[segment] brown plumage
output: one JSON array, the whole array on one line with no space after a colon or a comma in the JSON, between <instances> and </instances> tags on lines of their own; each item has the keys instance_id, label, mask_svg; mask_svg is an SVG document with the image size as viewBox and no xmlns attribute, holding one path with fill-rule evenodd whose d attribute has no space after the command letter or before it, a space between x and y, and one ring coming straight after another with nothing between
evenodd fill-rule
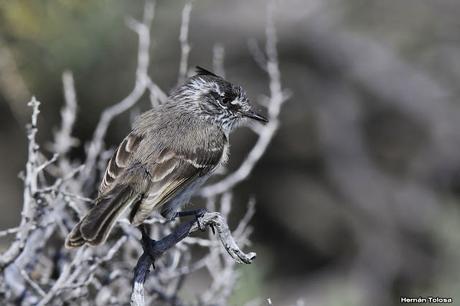
<instances>
[{"instance_id":1,"label":"brown plumage","mask_svg":"<svg viewBox=\"0 0 460 306\"><path fill-rule=\"evenodd\" d=\"M109 161L101 183L95 204L69 234L66 240L66 247L78 247L86 243L96 245L105 241L118 218L126 212L131 224L140 225L155 210L159 210L164 217L173 218L177 210L188 201L195 190L200 187L218 166L227 160L228 144L228 136L231 131L245 116L260 120L264 118L251 111L243 90L212 74L207 76L202 71L173 92L166 103L141 115L128 135L121 143Z\"/></svg>"}]
</instances>

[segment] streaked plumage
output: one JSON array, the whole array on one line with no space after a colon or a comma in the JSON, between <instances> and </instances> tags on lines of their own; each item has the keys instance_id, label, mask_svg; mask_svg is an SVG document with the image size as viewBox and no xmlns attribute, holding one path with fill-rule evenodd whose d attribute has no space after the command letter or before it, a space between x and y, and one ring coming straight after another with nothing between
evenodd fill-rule
<instances>
[{"instance_id":1,"label":"streaked plumage","mask_svg":"<svg viewBox=\"0 0 460 306\"><path fill-rule=\"evenodd\" d=\"M131 224L140 225L155 210L159 210L164 217L172 218L180 207L188 202L194 191L201 186L218 166L227 160L228 144L228 136L232 129L246 117L254 117L260 120L264 119L251 111L246 95L242 89L205 70L200 68L195 76L187 80L185 84L173 91L166 103L141 115L134 125L132 130L121 143L110 160L101 183L95 205L70 233L66 241L67 247L77 247L86 243L94 245L104 242L118 217L127 211Z\"/></svg>"}]
</instances>

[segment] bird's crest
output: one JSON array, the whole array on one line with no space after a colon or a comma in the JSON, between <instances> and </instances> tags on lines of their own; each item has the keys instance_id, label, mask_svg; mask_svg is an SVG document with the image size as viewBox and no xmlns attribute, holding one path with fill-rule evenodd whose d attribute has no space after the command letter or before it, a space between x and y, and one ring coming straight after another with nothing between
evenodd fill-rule
<instances>
[{"instance_id":1,"label":"bird's crest","mask_svg":"<svg viewBox=\"0 0 460 306\"><path fill-rule=\"evenodd\" d=\"M202 67L198 66L196 66L196 75L205 75L210 76L219 77L219 76L208 70Z\"/></svg>"}]
</instances>

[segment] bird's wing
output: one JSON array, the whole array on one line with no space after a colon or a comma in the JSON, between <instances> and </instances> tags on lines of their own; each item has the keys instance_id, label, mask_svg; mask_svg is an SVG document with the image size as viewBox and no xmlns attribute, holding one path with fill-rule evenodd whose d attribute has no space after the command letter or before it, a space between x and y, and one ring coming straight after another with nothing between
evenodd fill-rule
<instances>
[{"instance_id":1,"label":"bird's wing","mask_svg":"<svg viewBox=\"0 0 460 306\"><path fill-rule=\"evenodd\" d=\"M131 157L138 148L141 142L143 137L134 133L130 133L122 142L112 156L109 161L106 170L99 188L99 195L105 194L113 188L115 180L122 174L124 170L129 164Z\"/></svg>"},{"instance_id":2,"label":"bird's wing","mask_svg":"<svg viewBox=\"0 0 460 306\"><path fill-rule=\"evenodd\" d=\"M78 247L85 243L95 245L105 241L117 219L125 210L131 207L130 219L133 224L141 224L154 208L160 207L164 210L162 206L192 183L198 178L207 174L217 166L222 158L225 142L214 139L206 139L213 145L205 150L195 146L195 150L173 149L167 146L161 146L161 150L144 141L141 135L131 132L122 142L114 153L109 162L99 189L99 195L90 211L75 227L69 235L66 241L67 247Z\"/></svg>"},{"instance_id":3,"label":"bird's wing","mask_svg":"<svg viewBox=\"0 0 460 306\"><path fill-rule=\"evenodd\" d=\"M215 143L215 146L207 149L197 149L193 151L184 151L178 152L170 148L164 149L150 168L151 182L151 186L147 198L136 207L132 211L130 218L133 224L139 224L148 216L153 209L157 208L161 208L163 215L169 215L170 207L164 205L166 204L179 193L187 188L197 180L202 177L208 174L218 166L223 154L224 146L224 141Z\"/></svg>"},{"instance_id":4,"label":"bird's wing","mask_svg":"<svg viewBox=\"0 0 460 306\"><path fill-rule=\"evenodd\" d=\"M131 184L137 190L145 191L146 185L149 185L147 198L134 205L130 217L132 223L138 223L151 213L154 208L162 207L162 212L170 208L162 206L200 177L206 175L217 167L223 155L226 140L224 136L215 138L208 142L214 144L205 149L199 147L192 150L176 149L165 147L161 151L144 154L149 146L147 142L143 142L143 136L131 132L121 143L109 161L99 189L99 199L112 197L112 190L122 181ZM146 154L150 160L137 160Z\"/></svg>"}]
</instances>

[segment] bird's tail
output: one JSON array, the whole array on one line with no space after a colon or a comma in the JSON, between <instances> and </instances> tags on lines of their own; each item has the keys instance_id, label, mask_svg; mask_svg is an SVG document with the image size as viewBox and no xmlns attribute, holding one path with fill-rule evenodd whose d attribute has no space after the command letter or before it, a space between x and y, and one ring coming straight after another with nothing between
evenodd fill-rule
<instances>
[{"instance_id":1,"label":"bird's tail","mask_svg":"<svg viewBox=\"0 0 460 306\"><path fill-rule=\"evenodd\" d=\"M79 247L86 243L93 245L97 245L105 242L111 230L119 216L132 204L139 200L130 186L116 186L110 193L108 196L97 199L95 206L91 208L85 217L79 222L75 226L66 239L65 245L69 248L74 248Z\"/></svg>"}]
</instances>

